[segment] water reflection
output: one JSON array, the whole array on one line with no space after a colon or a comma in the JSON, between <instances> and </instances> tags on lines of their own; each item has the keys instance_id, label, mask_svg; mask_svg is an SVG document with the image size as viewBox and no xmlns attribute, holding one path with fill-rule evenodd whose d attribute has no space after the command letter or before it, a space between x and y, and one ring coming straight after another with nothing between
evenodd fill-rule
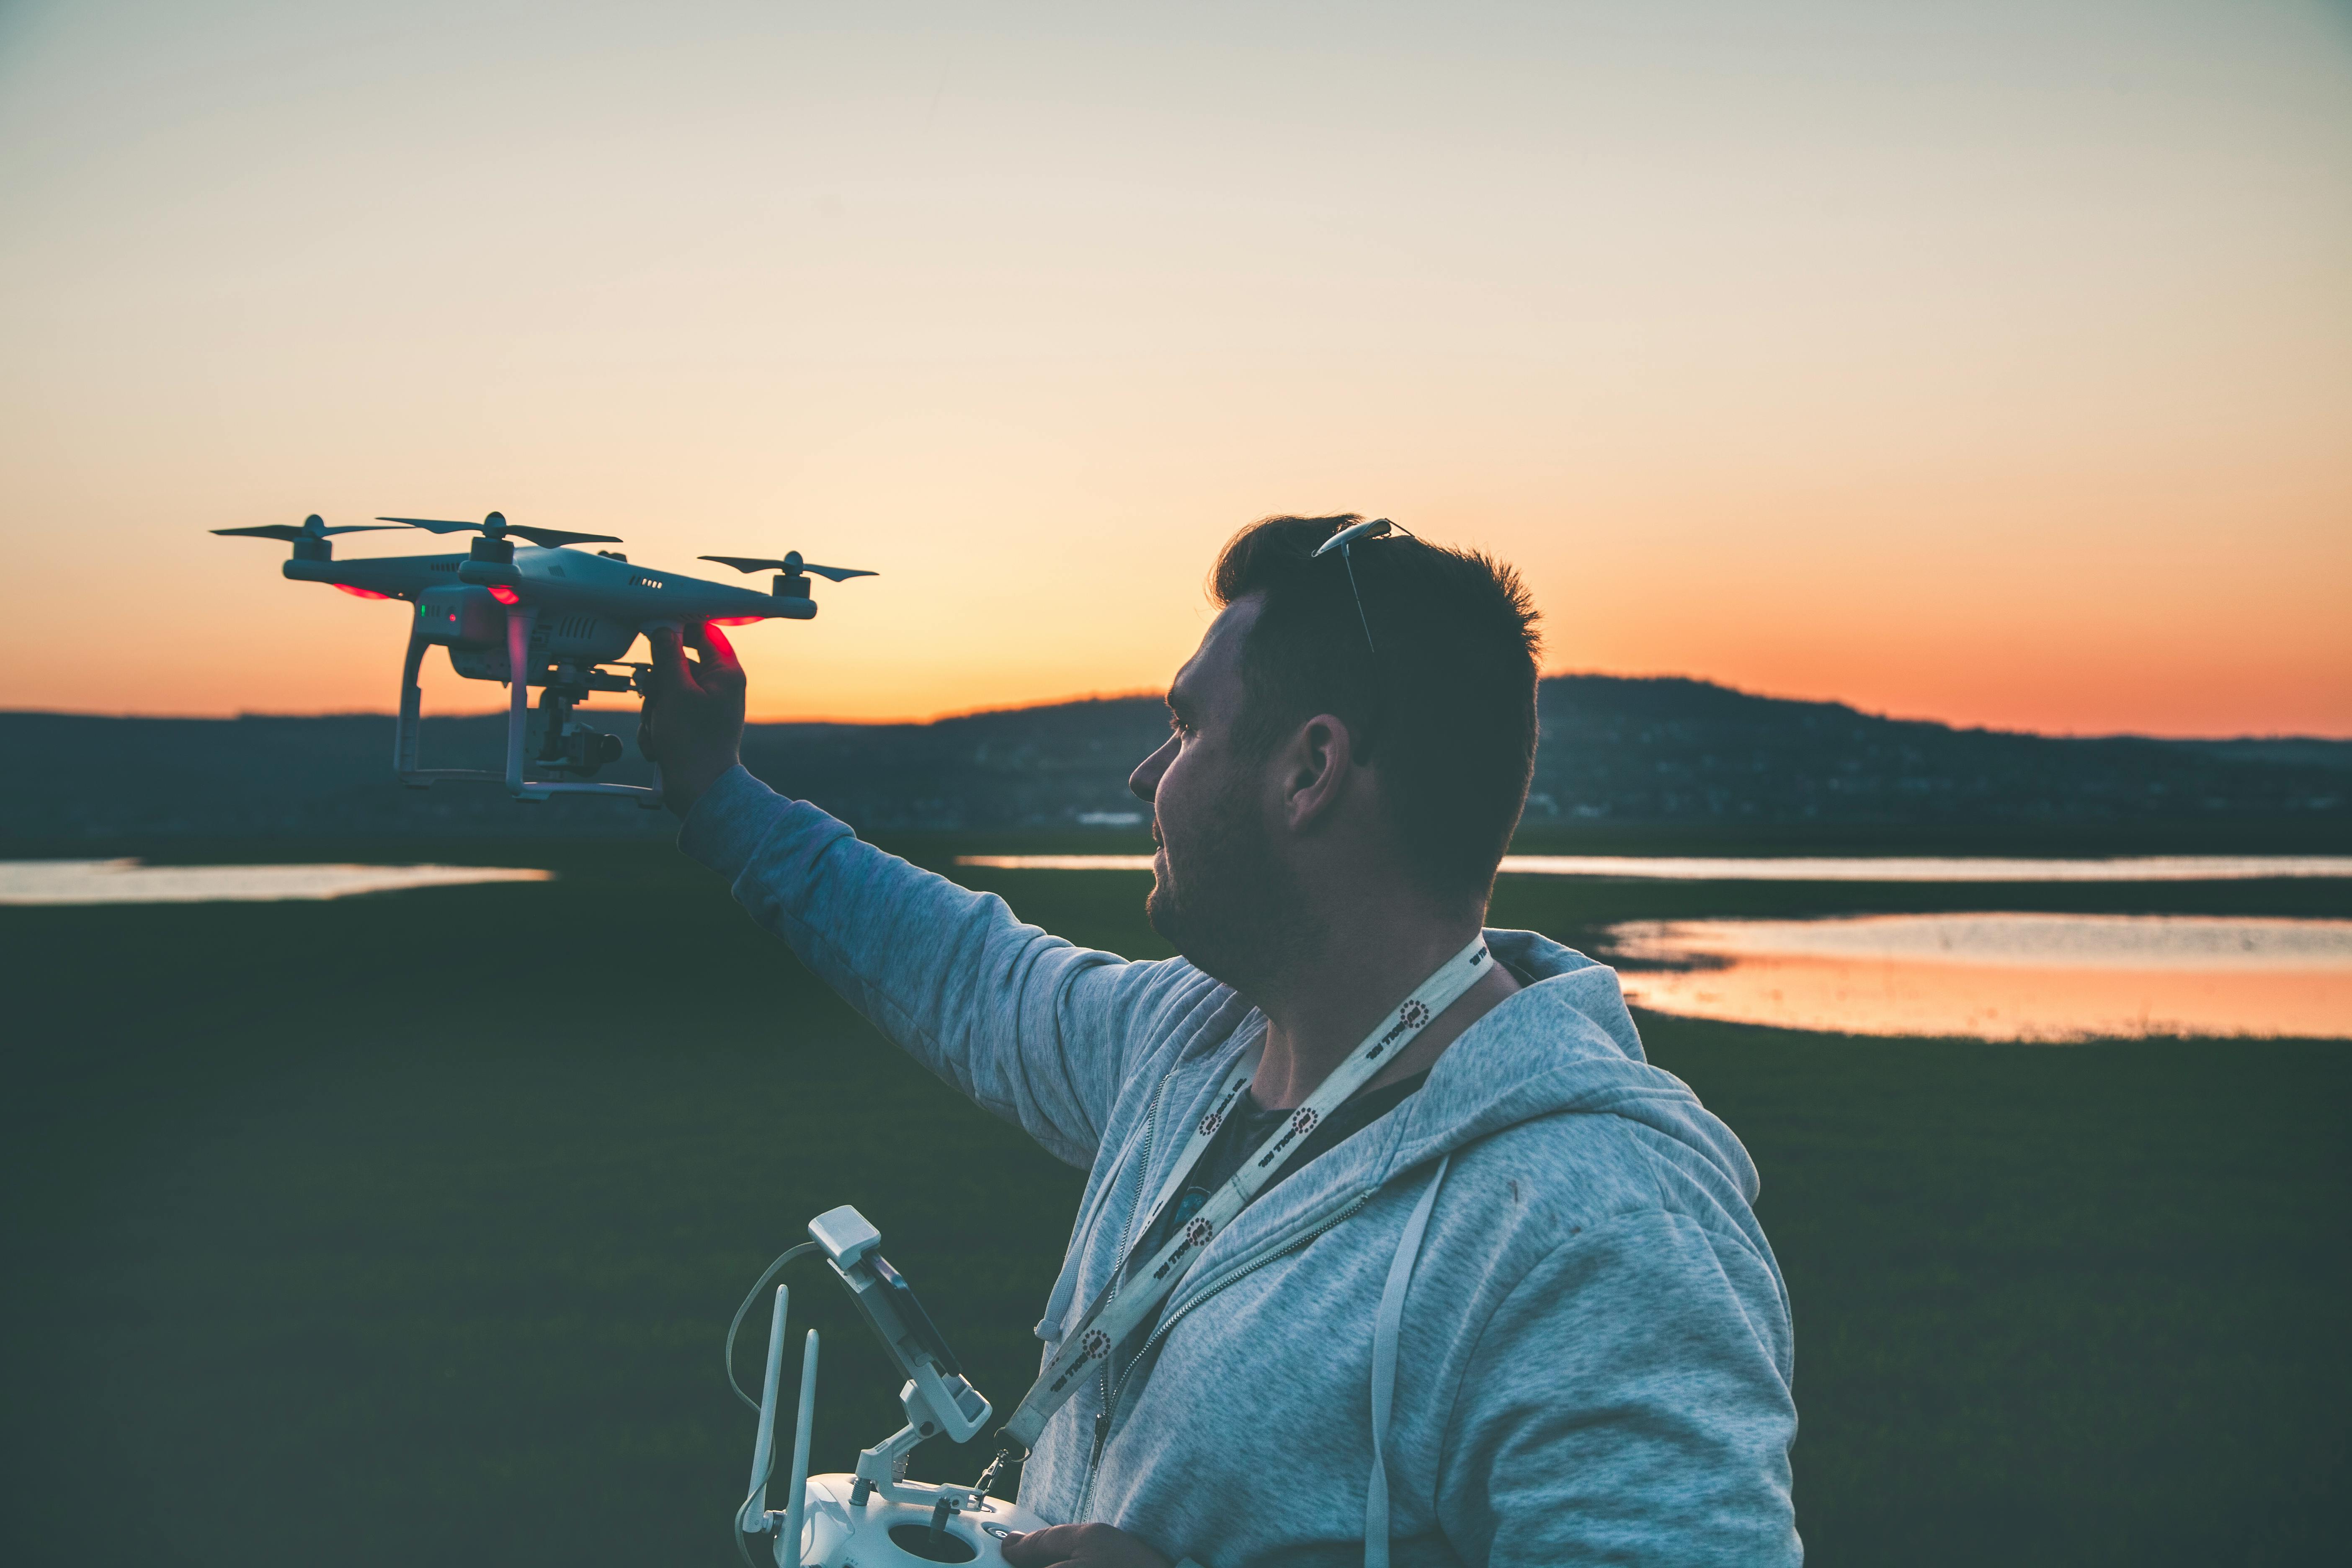
<instances>
[{"instance_id":1,"label":"water reflection","mask_svg":"<svg viewBox=\"0 0 2352 1568\"><path fill-rule=\"evenodd\" d=\"M0 905L73 905L322 900L415 888L552 879L554 872L539 868L430 865L379 866L343 864L149 867L131 859L0 861Z\"/></svg>"},{"instance_id":2,"label":"water reflection","mask_svg":"<svg viewBox=\"0 0 2352 1568\"><path fill-rule=\"evenodd\" d=\"M1792 1028L1888 1036L1968 1036L1998 1040L2054 1041L2160 1036L2242 1036L2352 1038L2352 921L1990 913L1879 916L1811 921L1703 921L1622 923L1609 933L1630 1001L1662 1013Z\"/></svg>"},{"instance_id":3,"label":"water reflection","mask_svg":"<svg viewBox=\"0 0 2352 1568\"><path fill-rule=\"evenodd\" d=\"M2231 880L2284 878L2352 878L2352 856L2165 856L2082 858L1955 857L1656 857L1514 855L1502 858L1503 874L1674 880L1937 883L2141 882ZM956 864L996 868L1065 870L1150 870L1151 856L1128 854L961 855Z\"/></svg>"},{"instance_id":4,"label":"water reflection","mask_svg":"<svg viewBox=\"0 0 2352 1568\"><path fill-rule=\"evenodd\" d=\"M2153 856L2094 858L1956 857L1622 857L1527 855L1505 857L1500 868L1503 873L1688 880L1970 883L2002 882L2158 882L2252 879L2274 878L2352 878L2352 856Z\"/></svg>"}]
</instances>

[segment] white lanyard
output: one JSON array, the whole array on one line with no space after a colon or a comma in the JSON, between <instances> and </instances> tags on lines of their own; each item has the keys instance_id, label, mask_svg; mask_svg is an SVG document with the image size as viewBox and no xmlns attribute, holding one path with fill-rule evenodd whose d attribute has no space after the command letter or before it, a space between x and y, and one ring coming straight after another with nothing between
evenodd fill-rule
<instances>
[{"instance_id":1,"label":"white lanyard","mask_svg":"<svg viewBox=\"0 0 2352 1568\"><path fill-rule=\"evenodd\" d=\"M1084 1369L1102 1359L1160 1307L1213 1237L1263 1189L1313 1130L1486 973L1489 955L1481 935L1439 968L1376 1026L1352 1053L1136 1275L1131 1293L1118 1294L1129 1259L1121 1258L1109 1281L1006 1422L1003 1433L1024 1453L1033 1447L1048 1418L1076 1392ZM1255 1076L1259 1053L1253 1050L1220 1087L1210 1110L1195 1126L1187 1150L1165 1182L1138 1235L1147 1237Z\"/></svg>"}]
</instances>

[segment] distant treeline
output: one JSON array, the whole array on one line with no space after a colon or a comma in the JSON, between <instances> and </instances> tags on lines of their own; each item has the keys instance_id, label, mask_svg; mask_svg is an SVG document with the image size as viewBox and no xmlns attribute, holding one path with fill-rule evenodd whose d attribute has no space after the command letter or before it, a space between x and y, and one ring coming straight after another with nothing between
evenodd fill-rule
<instances>
[{"instance_id":1,"label":"distant treeline","mask_svg":"<svg viewBox=\"0 0 2352 1568\"><path fill-rule=\"evenodd\" d=\"M2352 742L2058 739L1871 717L1843 705L1766 699L1690 679L1567 676L1542 682L1543 736L1526 826L1534 830L1642 824L1960 826L2262 818L2336 828L2352 821ZM381 716L188 720L0 712L0 835L15 839L93 839L154 836L656 834L672 830L669 817L607 800L572 799L521 807L485 784L403 790L391 777L392 720ZM918 723L754 725L746 739L746 764L781 790L813 800L865 831L1135 828L1142 820L1125 779L1165 734L1165 711L1153 698L1076 701ZM427 720L424 762L432 766L496 766L501 758L502 717ZM634 704L581 713L631 740L630 759L602 776L649 783L651 771L634 758Z\"/></svg>"}]
</instances>

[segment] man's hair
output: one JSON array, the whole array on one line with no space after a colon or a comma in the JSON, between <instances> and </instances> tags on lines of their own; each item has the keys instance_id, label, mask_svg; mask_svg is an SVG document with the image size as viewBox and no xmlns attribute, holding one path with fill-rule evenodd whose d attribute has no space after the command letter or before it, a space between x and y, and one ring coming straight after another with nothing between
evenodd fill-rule
<instances>
[{"instance_id":1,"label":"man's hair","mask_svg":"<svg viewBox=\"0 0 2352 1568\"><path fill-rule=\"evenodd\" d=\"M1313 552L1338 531L1364 520L1350 514L1318 518L1271 516L1244 529L1226 544L1211 576L1211 593L1221 606L1256 593L1265 599L1240 656L1245 697L1239 738L1244 749L1263 756L1316 713L1329 712L1347 723L1357 758L1374 766L1409 863L1432 892L1485 896L1524 805L1537 743L1538 616L1516 571L1485 553L1445 549L1399 532L1354 542L1349 552L1362 614L1339 551L1318 559Z\"/></svg>"}]
</instances>

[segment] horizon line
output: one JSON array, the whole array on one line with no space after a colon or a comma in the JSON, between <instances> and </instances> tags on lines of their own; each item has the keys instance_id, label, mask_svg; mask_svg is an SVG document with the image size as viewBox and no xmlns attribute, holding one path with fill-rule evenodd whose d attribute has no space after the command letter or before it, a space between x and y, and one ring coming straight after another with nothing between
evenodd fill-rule
<instances>
[{"instance_id":1,"label":"horizon line","mask_svg":"<svg viewBox=\"0 0 2352 1568\"><path fill-rule=\"evenodd\" d=\"M2352 743L2352 728L2339 733L2272 731L2261 733L2159 735L2144 731L2044 730L1962 723L1941 718L1871 711L1840 699L1790 696L1754 690L1701 676L1675 673L1627 674L1602 670L1559 670L1540 675L1538 679L1595 679L1626 681L1684 680L1759 700L1844 708L1860 716L1896 723L1926 723L1958 732L2015 735L2051 740L2136 740L2198 743L2241 742ZM799 724L854 728L925 727L956 720L1080 704L1163 698L1161 689L1129 689L940 711L928 716L838 718L818 715L746 719L747 727ZM37 707L0 708L0 717L31 714L130 721L221 722L268 719L396 718L392 709L363 708L291 711L246 710L206 713L151 713ZM446 710L426 715L427 719L500 719L509 711L504 703L478 710Z\"/></svg>"}]
</instances>

